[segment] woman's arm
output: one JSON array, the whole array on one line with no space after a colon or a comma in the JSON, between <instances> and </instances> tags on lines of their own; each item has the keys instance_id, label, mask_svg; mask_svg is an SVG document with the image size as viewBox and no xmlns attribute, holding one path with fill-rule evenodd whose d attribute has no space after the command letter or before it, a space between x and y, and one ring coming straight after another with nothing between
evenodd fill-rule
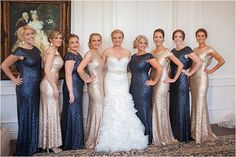
<instances>
[{"instance_id":1,"label":"woman's arm","mask_svg":"<svg viewBox=\"0 0 236 157\"><path fill-rule=\"evenodd\" d=\"M107 64L106 66L107 58L107 53L108 53L107 49L105 49L102 54L102 63L103 69L102 70L104 74L107 70Z\"/></svg>"},{"instance_id":2,"label":"woman's arm","mask_svg":"<svg viewBox=\"0 0 236 157\"><path fill-rule=\"evenodd\" d=\"M50 48L46 50L45 64L44 71L46 77L53 89L54 98L57 99L59 96L59 91L55 81L53 77L53 73L52 75L51 70L54 58L56 51Z\"/></svg>"},{"instance_id":3,"label":"woman's arm","mask_svg":"<svg viewBox=\"0 0 236 157\"><path fill-rule=\"evenodd\" d=\"M72 103L74 102L74 99L73 86L72 73L75 62L74 60L68 60L66 61L65 62L65 75L66 83L69 93L69 102Z\"/></svg>"},{"instance_id":4,"label":"woman's arm","mask_svg":"<svg viewBox=\"0 0 236 157\"><path fill-rule=\"evenodd\" d=\"M103 68L106 64L107 58L107 53L108 53L107 49L105 49L102 54L102 60Z\"/></svg>"},{"instance_id":5,"label":"woman's arm","mask_svg":"<svg viewBox=\"0 0 236 157\"><path fill-rule=\"evenodd\" d=\"M77 71L79 75L84 82L89 83L93 81L95 76L89 76L85 71L85 67L90 63L92 59L92 55L89 53L88 53L83 60L82 60L77 69Z\"/></svg>"},{"instance_id":6,"label":"woman's arm","mask_svg":"<svg viewBox=\"0 0 236 157\"><path fill-rule=\"evenodd\" d=\"M218 62L213 68L209 70L206 68L204 71L208 74L210 74L214 72L222 66L225 62L224 58L218 53L215 51L212 52L208 55L210 55Z\"/></svg>"},{"instance_id":7,"label":"woman's arm","mask_svg":"<svg viewBox=\"0 0 236 157\"><path fill-rule=\"evenodd\" d=\"M11 71L9 67L13 64L19 59L21 58L21 57L13 55L11 55L7 57L3 62L1 66L1 68L11 81L13 81L15 85L16 83L17 87L19 85L22 83L22 79L21 79L19 74L17 77L18 78L15 78Z\"/></svg>"},{"instance_id":8,"label":"woman's arm","mask_svg":"<svg viewBox=\"0 0 236 157\"><path fill-rule=\"evenodd\" d=\"M193 52L187 55L194 63L194 66L191 67L189 71L182 70L187 76L191 76L193 74L199 69L202 64L202 63L199 57Z\"/></svg>"},{"instance_id":9,"label":"woman's arm","mask_svg":"<svg viewBox=\"0 0 236 157\"><path fill-rule=\"evenodd\" d=\"M174 77L173 79L172 77L172 79L168 77L165 81L164 79L164 83L171 83L175 82L178 78L183 68L183 65L177 57L174 56L176 55L171 55L167 57L178 66L177 72L176 73Z\"/></svg>"},{"instance_id":10,"label":"woman's arm","mask_svg":"<svg viewBox=\"0 0 236 157\"><path fill-rule=\"evenodd\" d=\"M162 67L159 63L155 58L151 58L153 59L148 60L148 63L150 63L152 67L156 70L156 74L154 80L151 79L146 81L146 83L145 81L146 85L151 86L155 85L158 81L160 78L162 74Z\"/></svg>"}]
</instances>

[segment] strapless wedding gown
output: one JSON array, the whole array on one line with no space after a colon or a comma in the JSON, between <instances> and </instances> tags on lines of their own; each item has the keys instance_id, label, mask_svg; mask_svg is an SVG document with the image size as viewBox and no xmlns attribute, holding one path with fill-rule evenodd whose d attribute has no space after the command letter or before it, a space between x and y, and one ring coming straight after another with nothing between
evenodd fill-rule
<instances>
[{"instance_id":1,"label":"strapless wedding gown","mask_svg":"<svg viewBox=\"0 0 236 157\"><path fill-rule=\"evenodd\" d=\"M131 94L129 92L127 70L127 65L129 61L129 57L124 57L120 59L113 57L108 57L107 60L108 70L105 77L104 88L105 92L103 116L99 132L98 143L96 147L96 151L104 151L108 152L123 151L127 151L133 149L143 149L147 146L148 142L148 137L144 135L144 126L136 115L137 110L135 110L134 105Z\"/></svg>"}]
</instances>

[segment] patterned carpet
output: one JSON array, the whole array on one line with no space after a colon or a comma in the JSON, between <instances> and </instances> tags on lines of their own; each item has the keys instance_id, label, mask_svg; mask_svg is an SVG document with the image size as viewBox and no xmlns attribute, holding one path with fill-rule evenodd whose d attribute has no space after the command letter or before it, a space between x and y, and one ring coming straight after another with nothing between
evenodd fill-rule
<instances>
[{"instance_id":1,"label":"patterned carpet","mask_svg":"<svg viewBox=\"0 0 236 157\"><path fill-rule=\"evenodd\" d=\"M73 150L67 151L62 151L61 153L57 154L51 153L53 152L48 153L44 152L35 154L35 156L88 156L171 156L175 155L180 156L186 155L199 156L206 156L210 155L210 156L214 155L221 156L235 156L235 135L229 135L225 136L219 136L217 141L213 142L207 142L200 144L196 144L192 141L188 143L178 143L166 146L162 146L156 147L158 146L151 145L147 148L143 150L134 150L123 152L108 153L102 152L94 152L94 150L90 149Z\"/></svg>"}]
</instances>

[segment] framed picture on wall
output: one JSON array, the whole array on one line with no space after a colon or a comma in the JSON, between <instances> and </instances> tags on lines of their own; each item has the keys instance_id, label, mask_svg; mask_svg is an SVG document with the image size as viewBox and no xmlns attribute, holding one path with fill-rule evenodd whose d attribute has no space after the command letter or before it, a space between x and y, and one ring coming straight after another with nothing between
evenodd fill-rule
<instances>
[{"instance_id":1,"label":"framed picture on wall","mask_svg":"<svg viewBox=\"0 0 236 157\"><path fill-rule=\"evenodd\" d=\"M26 25L30 26L36 30L35 41L36 45L35 46L39 48L42 54L47 45L49 44L47 37L50 31L53 29L59 30L61 32L65 35L70 33L71 9L71 1L41 1L35 0L37 1L1 1L1 58L1 62L8 56L11 54L11 50L13 47L17 39L16 32L19 27ZM66 51L65 43L58 49L63 57ZM11 69L14 73L14 75L17 75L17 69L12 65ZM2 72L1 79L8 79Z\"/></svg>"}]
</instances>

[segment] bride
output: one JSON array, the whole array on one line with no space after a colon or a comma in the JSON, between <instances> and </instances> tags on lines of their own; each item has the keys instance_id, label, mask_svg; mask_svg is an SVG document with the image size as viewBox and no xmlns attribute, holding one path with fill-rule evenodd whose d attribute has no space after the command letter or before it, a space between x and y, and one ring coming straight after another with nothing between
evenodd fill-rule
<instances>
[{"instance_id":1,"label":"bride","mask_svg":"<svg viewBox=\"0 0 236 157\"><path fill-rule=\"evenodd\" d=\"M112 40L114 46L113 47L105 49L102 56L103 62L107 64L107 72L104 81L104 88L105 92L104 107L103 116L99 133L98 142L96 147L96 151L116 152L117 151L127 151L133 149L143 149L147 146L148 142L148 137L144 135L144 126L136 115L136 112L132 98L129 92L127 70L127 65L130 59L130 51L121 47L124 36L123 31L115 29L111 34Z\"/></svg>"},{"instance_id":2,"label":"bride","mask_svg":"<svg viewBox=\"0 0 236 157\"><path fill-rule=\"evenodd\" d=\"M43 21L39 20L39 16L38 15L37 10L31 10L30 12L32 20L27 24L36 30L35 42L35 46L39 49L42 54L43 55L44 55L44 51L49 47L49 43L47 37L47 36L43 30L43 28L42 30L44 24Z\"/></svg>"}]
</instances>

